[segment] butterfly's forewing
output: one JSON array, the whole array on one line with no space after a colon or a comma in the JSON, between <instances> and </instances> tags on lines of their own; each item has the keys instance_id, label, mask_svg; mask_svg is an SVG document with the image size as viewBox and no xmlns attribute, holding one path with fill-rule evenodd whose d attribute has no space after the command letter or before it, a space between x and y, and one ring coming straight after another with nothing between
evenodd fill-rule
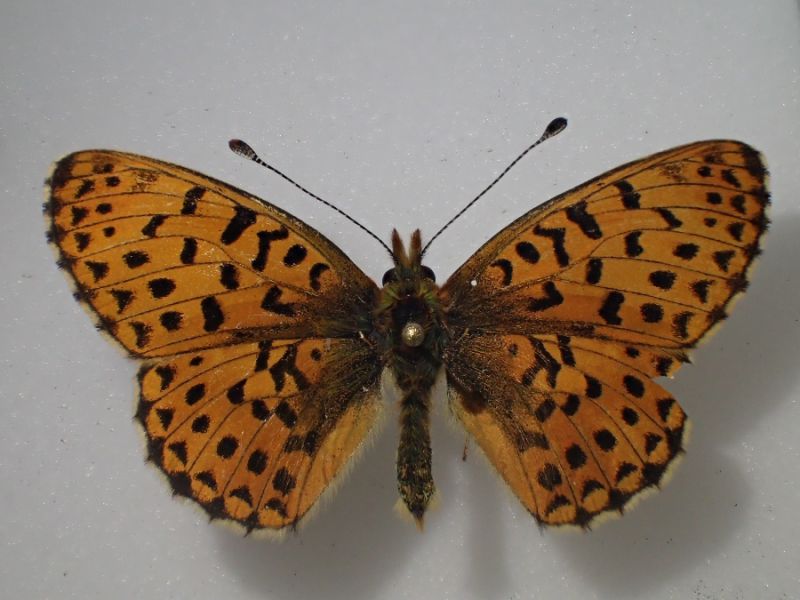
<instances>
[{"instance_id":1,"label":"butterfly's forewing","mask_svg":"<svg viewBox=\"0 0 800 600\"><path fill-rule=\"evenodd\" d=\"M639 491L659 482L669 463L680 453L685 417L677 403L650 378L673 373L710 328L724 318L731 299L747 286L747 273L767 224L766 171L757 152L739 141L709 141L686 145L619 167L532 210L495 236L459 269L443 287L442 298L455 341L445 355L455 411L526 506L542 523L587 525L598 513L620 508Z\"/></svg>"},{"instance_id":2,"label":"butterfly's forewing","mask_svg":"<svg viewBox=\"0 0 800 600\"><path fill-rule=\"evenodd\" d=\"M353 316L377 292L374 284L336 247L310 227L273 206L228 185L182 167L140 156L110 151L84 151L67 156L58 163L50 180L52 193L48 208L53 217L51 236L59 248L63 264L75 279L80 297L94 309L102 325L136 357L164 356L249 339L300 336L354 331Z\"/></svg>"},{"instance_id":3,"label":"butterfly's forewing","mask_svg":"<svg viewBox=\"0 0 800 600\"><path fill-rule=\"evenodd\" d=\"M176 492L197 500L214 517L229 518L249 528L279 529L298 522L362 443L377 416L376 390L381 361L356 335L368 326L376 286L332 244L319 233L280 210L226 184L181 167L141 156L109 151L83 151L60 160L50 180L51 239L59 248L62 266L74 277L78 297L91 307L102 326L134 356L149 359L140 373L141 397L138 415L148 436L150 456L167 474Z\"/></svg>"}]
</instances>

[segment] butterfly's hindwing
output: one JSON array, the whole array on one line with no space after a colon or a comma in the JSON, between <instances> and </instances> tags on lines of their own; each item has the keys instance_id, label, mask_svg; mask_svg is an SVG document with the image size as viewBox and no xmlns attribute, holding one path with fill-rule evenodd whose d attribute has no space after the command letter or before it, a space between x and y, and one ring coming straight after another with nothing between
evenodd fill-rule
<instances>
[{"instance_id":1,"label":"butterfly's hindwing","mask_svg":"<svg viewBox=\"0 0 800 600\"><path fill-rule=\"evenodd\" d=\"M138 416L148 436L150 458L167 474L175 493L194 498L214 517L234 520L249 529L260 528L279 529L296 523L305 515L348 460L356 452L376 420L380 405L377 400L377 385L380 369L376 358L368 354L364 345L354 341L309 338L302 340L280 340L196 351L146 365L140 374L141 394Z\"/></svg>"},{"instance_id":2,"label":"butterfly's hindwing","mask_svg":"<svg viewBox=\"0 0 800 600\"><path fill-rule=\"evenodd\" d=\"M451 387L451 408L526 507L544 525L576 524L584 527L603 512L621 510L641 489L658 485L670 462L681 452L685 423L685 414L667 392L650 379L649 362L639 363L637 357L613 358L597 353L594 341L562 336L467 335L456 342L446 356Z\"/></svg>"}]
</instances>

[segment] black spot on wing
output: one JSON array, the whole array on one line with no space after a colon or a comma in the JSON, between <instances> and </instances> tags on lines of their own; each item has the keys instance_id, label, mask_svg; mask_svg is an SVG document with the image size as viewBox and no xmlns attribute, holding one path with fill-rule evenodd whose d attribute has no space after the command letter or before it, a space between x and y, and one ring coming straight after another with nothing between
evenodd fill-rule
<instances>
[{"instance_id":1,"label":"black spot on wing","mask_svg":"<svg viewBox=\"0 0 800 600\"><path fill-rule=\"evenodd\" d=\"M551 463L546 463L537 475L537 480L540 485L549 491L552 491L556 487L562 483L562 478L559 470L557 466Z\"/></svg>"},{"instance_id":2,"label":"black spot on wing","mask_svg":"<svg viewBox=\"0 0 800 600\"><path fill-rule=\"evenodd\" d=\"M196 239L192 238L184 238L184 242L182 250L180 254L180 260L182 264L193 264L197 253L198 244Z\"/></svg>"},{"instance_id":3,"label":"black spot on wing","mask_svg":"<svg viewBox=\"0 0 800 600\"><path fill-rule=\"evenodd\" d=\"M152 333L152 328L145 323L137 321L130 321L129 325L135 336L135 343L138 348L143 348L147 346L150 340L150 337Z\"/></svg>"},{"instance_id":4,"label":"black spot on wing","mask_svg":"<svg viewBox=\"0 0 800 600\"><path fill-rule=\"evenodd\" d=\"M575 470L585 465L588 458L586 454L580 446L576 444L572 444L565 452L565 456L571 469Z\"/></svg>"},{"instance_id":5,"label":"black spot on wing","mask_svg":"<svg viewBox=\"0 0 800 600\"><path fill-rule=\"evenodd\" d=\"M666 222L670 229L673 229L682 226L683 223L668 209L664 208L658 208L657 211Z\"/></svg>"},{"instance_id":6,"label":"black spot on wing","mask_svg":"<svg viewBox=\"0 0 800 600\"><path fill-rule=\"evenodd\" d=\"M611 291L606 297L598 312L600 316L607 324L614 325L619 325L623 322L618 313L625 300L625 295L618 291Z\"/></svg>"},{"instance_id":7,"label":"black spot on wing","mask_svg":"<svg viewBox=\"0 0 800 600\"><path fill-rule=\"evenodd\" d=\"M168 331L175 331L181 328L183 317L182 313L175 311L168 311L163 313L158 317L162 327Z\"/></svg>"},{"instance_id":8,"label":"black spot on wing","mask_svg":"<svg viewBox=\"0 0 800 600\"><path fill-rule=\"evenodd\" d=\"M698 245L693 243L683 243L676 246L673 252L673 255L687 261L695 258L700 249Z\"/></svg>"},{"instance_id":9,"label":"black spot on wing","mask_svg":"<svg viewBox=\"0 0 800 600\"><path fill-rule=\"evenodd\" d=\"M287 428L293 428L297 421L297 414L286 401L282 401L275 407L274 413L284 424Z\"/></svg>"},{"instance_id":10,"label":"black spot on wing","mask_svg":"<svg viewBox=\"0 0 800 600\"><path fill-rule=\"evenodd\" d=\"M75 232L73 235L76 245L78 251L81 252L85 250L88 246L91 241L91 234L84 232Z\"/></svg>"},{"instance_id":11,"label":"black spot on wing","mask_svg":"<svg viewBox=\"0 0 800 600\"><path fill-rule=\"evenodd\" d=\"M173 419L174 415L174 409L170 408L156 408L156 414L162 426L162 429L166 431L169 427Z\"/></svg>"},{"instance_id":12,"label":"black spot on wing","mask_svg":"<svg viewBox=\"0 0 800 600\"><path fill-rule=\"evenodd\" d=\"M532 312L540 312L555 306L562 304L564 300L563 296L559 291L554 282L548 281L543 284L542 288L545 294L544 297L532 297L529 302L528 310Z\"/></svg>"},{"instance_id":13,"label":"black spot on wing","mask_svg":"<svg viewBox=\"0 0 800 600\"><path fill-rule=\"evenodd\" d=\"M263 271L266 267L272 242L288 238L289 233L285 226L281 226L278 230L271 230L259 231L257 234L259 245L257 255L251 262L251 266L258 271Z\"/></svg>"},{"instance_id":14,"label":"black spot on wing","mask_svg":"<svg viewBox=\"0 0 800 600\"><path fill-rule=\"evenodd\" d=\"M585 392L588 397L592 399L598 398L603 394L602 384L595 378L589 375L584 374L584 378L586 383L586 388Z\"/></svg>"},{"instance_id":15,"label":"black spot on wing","mask_svg":"<svg viewBox=\"0 0 800 600\"><path fill-rule=\"evenodd\" d=\"M277 392L282 391L285 385L285 379L286 375L291 376L295 382L296 387L300 390L306 389L310 385L306 377L296 366L297 352L297 347L291 344L286 350L283 355L269 370L272 377Z\"/></svg>"},{"instance_id":16,"label":"black spot on wing","mask_svg":"<svg viewBox=\"0 0 800 600\"><path fill-rule=\"evenodd\" d=\"M284 266L293 267L302 263L305 259L307 255L307 249L303 246L299 244L295 244L289 248L283 259Z\"/></svg>"},{"instance_id":17,"label":"black spot on wing","mask_svg":"<svg viewBox=\"0 0 800 600\"><path fill-rule=\"evenodd\" d=\"M659 304L653 303L645 303L640 308L642 318L645 322L652 323L660 322L663 318L664 314L663 308Z\"/></svg>"},{"instance_id":18,"label":"black spot on wing","mask_svg":"<svg viewBox=\"0 0 800 600\"><path fill-rule=\"evenodd\" d=\"M673 331L676 336L682 339L687 339L689 335L688 329L689 323L694 314L690 312L681 312L673 316Z\"/></svg>"},{"instance_id":19,"label":"black spot on wing","mask_svg":"<svg viewBox=\"0 0 800 600\"><path fill-rule=\"evenodd\" d=\"M718 251L713 253L712 257L714 261L720 269L724 272L728 272L731 261L735 255L735 251L731 250L724 251Z\"/></svg>"},{"instance_id":20,"label":"black spot on wing","mask_svg":"<svg viewBox=\"0 0 800 600\"><path fill-rule=\"evenodd\" d=\"M591 239L598 239L602 236L602 232L594 216L587 212L587 202L583 200L567 208L566 211L567 218L578 225L584 235Z\"/></svg>"},{"instance_id":21,"label":"black spot on wing","mask_svg":"<svg viewBox=\"0 0 800 600\"><path fill-rule=\"evenodd\" d=\"M639 239L642 234L642 231L635 231L626 235L624 239L625 241L625 252L627 257L634 258L640 255L644 252L644 248L639 244Z\"/></svg>"},{"instance_id":22,"label":"black spot on wing","mask_svg":"<svg viewBox=\"0 0 800 600\"><path fill-rule=\"evenodd\" d=\"M76 192L74 198L78 199L91 192L94 191L95 187L94 181L90 179L84 179L81 185Z\"/></svg>"},{"instance_id":23,"label":"black spot on wing","mask_svg":"<svg viewBox=\"0 0 800 600\"><path fill-rule=\"evenodd\" d=\"M613 433L607 429L604 428L595 432L593 436L598 447L607 452L611 451L617 445L617 440Z\"/></svg>"},{"instance_id":24,"label":"black spot on wing","mask_svg":"<svg viewBox=\"0 0 800 600\"><path fill-rule=\"evenodd\" d=\"M586 265L586 283L595 284L599 283L602 277L603 263L602 259L596 258L591 258Z\"/></svg>"},{"instance_id":25,"label":"black spot on wing","mask_svg":"<svg viewBox=\"0 0 800 600\"><path fill-rule=\"evenodd\" d=\"M235 290L239 288L239 272L236 266L231 263L224 263L220 265L220 282L225 289L230 290Z\"/></svg>"},{"instance_id":26,"label":"black spot on wing","mask_svg":"<svg viewBox=\"0 0 800 600\"><path fill-rule=\"evenodd\" d=\"M150 257L146 252L140 251L131 251L123 255L123 260L129 269L134 269L142 266L150 262Z\"/></svg>"},{"instance_id":27,"label":"black spot on wing","mask_svg":"<svg viewBox=\"0 0 800 600\"><path fill-rule=\"evenodd\" d=\"M191 187L184 195L184 199L181 214L186 215L190 215L195 214L198 201L202 198L206 191L206 189L199 186Z\"/></svg>"},{"instance_id":28,"label":"black spot on wing","mask_svg":"<svg viewBox=\"0 0 800 600\"><path fill-rule=\"evenodd\" d=\"M235 213L229 222L222 234L220 239L223 244L228 245L237 241L245 230L256 222L256 213L251 209L237 205L235 208Z\"/></svg>"},{"instance_id":29,"label":"black spot on wing","mask_svg":"<svg viewBox=\"0 0 800 600\"><path fill-rule=\"evenodd\" d=\"M708 299L708 293L710 288L714 281L710 280L700 280L692 283L691 285L691 289L693 293L702 303L706 303Z\"/></svg>"},{"instance_id":30,"label":"black spot on wing","mask_svg":"<svg viewBox=\"0 0 800 600\"><path fill-rule=\"evenodd\" d=\"M255 360L254 370L257 372L264 370L268 367L269 357L272 346L271 340L262 340L258 345L259 350Z\"/></svg>"},{"instance_id":31,"label":"black spot on wing","mask_svg":"<svg viewBox=\"0 0 800 600\"><path fill-rule=\"evenodd\" d=\"M564 228L545 228L537 225L534 229L534 234L550 239L553 246L553 250L559 266L563 267L569 265L570 259L565 247L565 241L566 233Z\"/></svg>"},{"instance_id":32,"label":"black spot on wing","mask_svg":"<svg viewBox=\"0 0 800 600\"><path fill-rule=\"evenodd\" d=\"M516 245L515 249L518 256L527 262L533 264L537 264L540 258L540 254L536 248L532 243L525 241L521 241Z\"/></svg>"},{"instance_id":33,"label":"black spot on wing","mask_svg":"<svg viewBox=\"0 0 800 600\"><path fill-rule=\"evenodd\" d=\"M250 455L247 462L247 470L259 476L267 468L267 456L262 450L254 450Z\"/></svg>"},{"instance_id":34,"label":"black spot on wing","mask_svg":"<svg viewBox=\"0 0 800 600\"><path fill-rule=\"evenodd\" d=\"M627 180L621 180L614 183L614 185L620 192L623 204L624 207L628 209L636 209L640 208L640 195Z\"/></svg>"},{"instance_id":35,"label":"black spot on wing","mask_svg":"<svg viewBox=\"0 0 800 600\"><path fill-rule=\"evenodd\" d=\"M135 297L133 292L129 290L119 289L111 289L110 293L116 302L119 315L128 307Z\"/></svg>"},{"instance_id":36,"label":"black spot on wing","mask_svg":"<svg viewBox=\"0 0 800 600\"><path fill-rule=\"evenodd\" d=\"M499 259L490 264L493 267L499 268L503 272L502 281L502 286L507 286L511 284L513 275L513 268L512 264L509 260L505 259Z\"/></svg>"},{"instance_id":37,"label":"black spot on wing","mask_svg":"<svg viewBox=\"0 0 800 600\"><path fill-rule=\"evenodd\" d=\"M637 398L641 398L644 396L645 390L644 384L642 380L632 375L625 375L623 379L623 384L628 393Z\"/></svg>"},{"instance_id":38,"label":"black spot on wing","mask_svg":"<svg viewBox=\"0 0 800 600\"><path fill-rule=\"evenodd\" d=\"M570 337L562 335L558 335L557 338L559 351L561 355L563 363L568 366L575 366L576 362L571 346L571 341Z\"/></svg>"},{"instance_id":39,"label":"black spot on wing","mask_svg":"<svg viewBox=\"0 0 800 600\"><path fill-rule=\"evenodd\" d=\"M730 203L733 208L738 212L743 215L747 213L746 204L746 197L741 194L737 194L731 198Z\"/></svg>"},{"instance_id":40,"label":"black spot on wing","mask_svg":"<svg viewBox=\"0 0 800 600\"><path fill-rule=\"evenodd\" d=\"M239 442L235 437L228 435L221 438L217 445L216 452L218 456L224 459L230 459L235 453L239 446Z\"/></svg>"},{"instance_id":41,"label":"black spot on wing","mask_svg":"<svg viewBox=\"0 0 800 600\"><path fill-rule=\"evenodd\" d=\"M295 487L296 483L295 479L286 468L282 467L275 473L272 483L274 489L285 495L289 493Z\"/></svg>"},{"instance_id":42,"label":"black spot on wing","mask_svg":"<svg viewBox=\"0 0 800 600\"><path fill-rule=\"evenodd\" d=\"M206 387L204 383L199 383L194 385L186 391L184 398L187 405L191 406L195 404L201 400L205 396L206 392Z\"/></svg>"},{"instance_id":43,"label":"black spot on wing","mask_svg":"<svg viewBox=\"0 0 800 600\"><path fill-rule=\"evenodd\" d=\"M723 169L721 173L723 180L731 185L736 188L740 188L742 187L741 183L736 176L732 169Z\"/></svg>"},{"instance_id":44,"label":"black spot on wing","mask_svg":"<svg viewBox=\"0 0 800 600\"><path fill-rule=\"evenodd\" d=\"M95 283L99 282L107 276L109 272L109 265L104 262L86 260L84 264L85 264L92 274Z\"/></svg>"},{"instance_id":45,"label":"black spot on wing","mask_svg":"<svg viewBox=\"0 0 800 600\"><path fill-rule=\"evenodd\" d=\"M540 423L545 423L556 409L556 405L552 399L548 398L541 402L534 412L535 416Z\"/></svg>"},{"instance_id":46,"label":"black spot on wing","mask_svg":"<svg viewBox=\"0 0 800 600\"><path fill-rule=\"evenodd\" d=\"M327 264L323 263L317 263L312 266L309 272L309 284L311 288L315 291L320 291L321 285L320 278L324 272L329 270L330 268Z\"/></svg>"},{"instance_id":47,"label":"black spot on wing","mask_svg":"<svg viewBox=\"0 0 800 600\"><path fill-rule=\"evenodd\" d=\"M71 225L76 226L81 222L88 216L89 212L88 208L83 207L73 206L71 209L71 213L72 217L71 221Z\"/></svg>"},{"instance_id":48,"label":"black spot on wing","mask_svg":"<svg viewBox=\"0 0 800 600\"><path fill-rule=\"evenodd\" d=\"M229 497L236 498L246 503L249 507L253 508L253 499L250 490L247 486L241 486L232 490L228 493Z\"/></svg>"},{"instance_id":49,"label":"black spot on wing","mask_svg":"<svg viewBox=\"0 0 800 600\"><path fill-rule=\"evenodd\" d=\"M727 226L727 230L733 239L737 241L741 241L742 240L745 224L742 222L732 222Z\"/></svg>"},{"instance_id":50,"label":"black spot on wing","mask_svg":"<svg viewBox=\"0 0 800 600\"><path fill-rule=\"evenodd\" d=\"M148 282L148 286L151 296L156 299L161 299L168 296L176 289L176 285L174 281L168 278L156 278Z\"/></svg>"},{"instance_id":51,"label":"black spot on wing","mask_svg":"<svg viewBox=\"0 0 800 600\"><path fill-rule=\"evenodd\" d=\"M580 406L580 397L575 394L569 394L564 404L560 407L563 413L567 416L572 416L576 413Z\"/></svg>"},{"instance_id":52,"label":"black spot on wing","mask_svg":"<svg viewBox=\"0 0 800 600\"><path fill-rule=\"evenodd\" d=\"M283 291L278 287L273 285L266 293L261 304L261 308L266 311L285 316L295 316L294 306L289 303L282 303L279 301Z\"/></svg>"},{"instance_id":53,"label":"black spot on wing","mask_svg":"<svg viewBox=\"0 0 800 600\"><path fill-rule=\"evenodd\" d=\"M142 229L141 232L144 236L151 238L156 237L158 228L165 222L167 217L164 215L154 215Z\"/></svg>"},{"instance_id":54,"label":"black spot on wing","mask_svg":"<svg viewBox=\"0 0 800 600\"><path fill-rule=\"evenodd\" d=\"M214 296L205 297L201 302L201 308L204 319L204 331L211 332L218 330L224 322L224 314L218 301Z\"/></svg>"},{"instance_id":55,"label":"black spot on wing","mask_svg":"<svg viewBox=\"0 0 800 600\"><path fill-rule=\"evenodd\" d=\"M671 289L673 286L676 278L676 274L670 271L658 270L652 272L649 276L649 280L651 284L660 289L667 290Z\"/></svg>"}]
</instances>

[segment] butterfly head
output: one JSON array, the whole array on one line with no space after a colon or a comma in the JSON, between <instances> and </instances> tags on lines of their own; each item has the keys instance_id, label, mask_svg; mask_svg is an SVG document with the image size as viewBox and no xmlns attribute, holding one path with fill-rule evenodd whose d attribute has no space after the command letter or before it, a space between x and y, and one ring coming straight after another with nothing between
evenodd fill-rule
<instances>
[{"instance_id":1,"label":"butterfly head","mask_svg":"<svg viewBox=\"0 0 800 600\"><path fill-rule=\"evenodd\" d=\"M394 266L385 273L378 311L378 322L383 324L382 329L386 339L393 347L410 349L426 345L439 336L430 334L439 330L440 316L438 289L433 271L422 263L422 252L421 235L418 229L413 233L408 248L405 247L396 229L392 236L392 254Z\"/></svg>"},{"instance_id":2,"label":"butterfly head","mask_svg":"<svg viewBox=\"0 0 800 600\"><path fill-rule=\"evenodd\" d=\"M392 255L395 265L384 274L382 281L383 287L388 284L419 279L428 280L435 284L435 274L431 269L421 263L422 255L421 234L419 230L415 230L412 235L408 251L407 251L397 231L393 229L392 240Z\"/></svg>"}]
</instances>

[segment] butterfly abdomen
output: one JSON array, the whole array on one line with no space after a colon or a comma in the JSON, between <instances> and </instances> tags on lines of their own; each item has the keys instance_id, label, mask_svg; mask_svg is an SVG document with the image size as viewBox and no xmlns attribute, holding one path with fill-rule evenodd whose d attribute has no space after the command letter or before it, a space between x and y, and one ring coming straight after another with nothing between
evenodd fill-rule
<instances>
[{"instance_id":1,"label":"butterfly abdomen","mask_svg":"<svg viewBox=\"0 0 800 600\"><path fill-rule=\"evenodd\" d=\"M405 392L400 404L401 415L400 419L401 429L397 460L398 489L403 503L417 522L421 525L424 514L435 491L432 473L432 455L430 439L430 386L426 389L414 388Z\"/></svg>"}]
</instances>

